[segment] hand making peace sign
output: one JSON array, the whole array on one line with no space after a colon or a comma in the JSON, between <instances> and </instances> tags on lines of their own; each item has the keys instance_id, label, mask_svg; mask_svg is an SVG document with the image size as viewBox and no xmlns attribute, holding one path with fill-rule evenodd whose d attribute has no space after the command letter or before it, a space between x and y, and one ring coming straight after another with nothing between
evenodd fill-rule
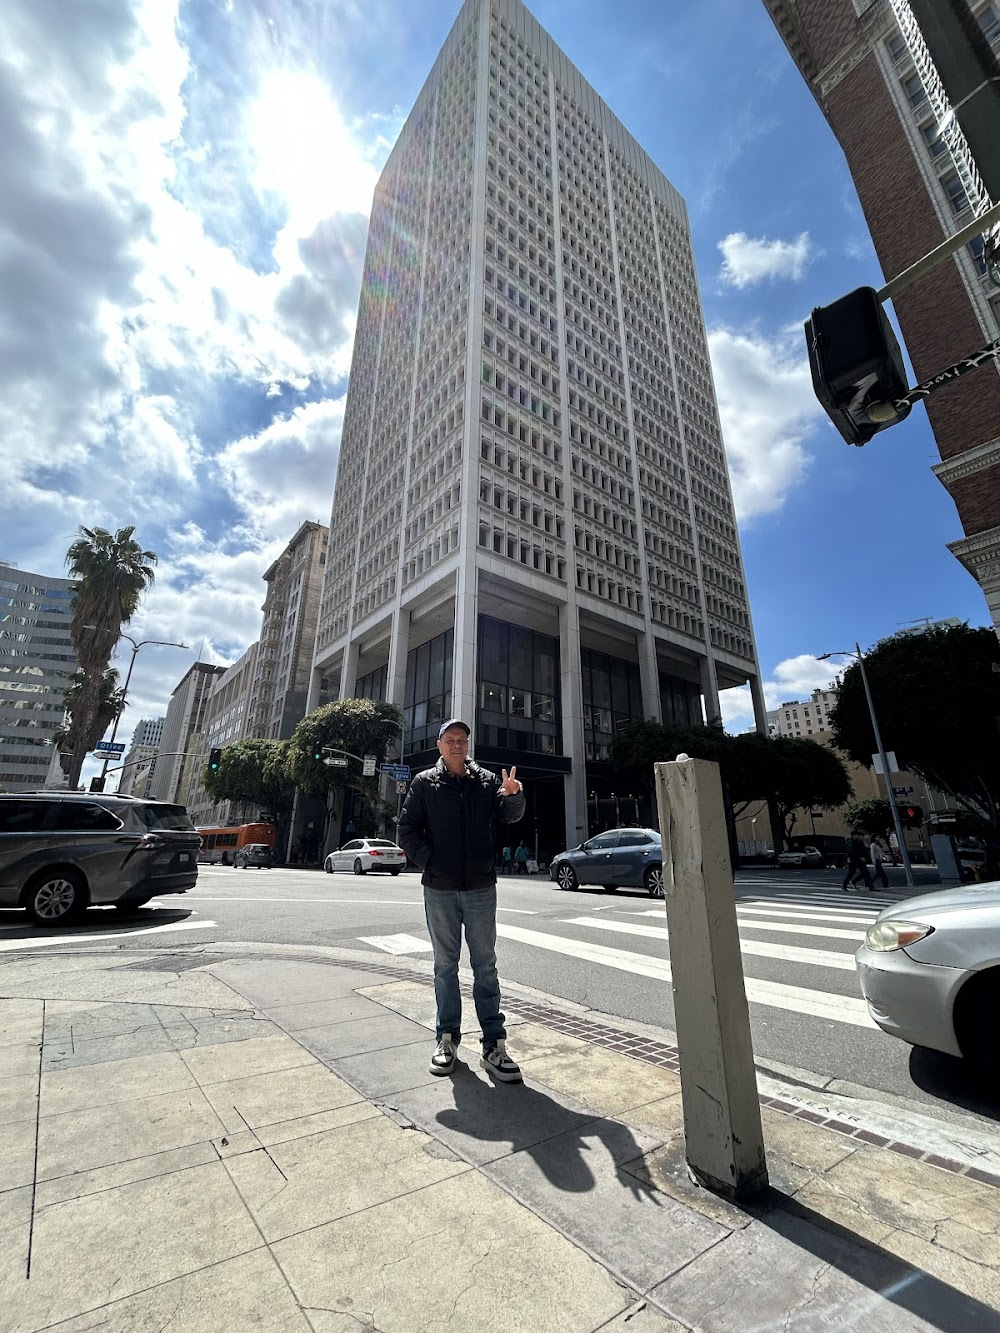
<instances>
[{"instance_id":1,"label":"hand making peace sign","mask_svg":"<svg viewBox=\"0 0 1000 1333\"><path fill-rule=\"evenodd\" d=\"M516 778L516 767L511 767L509 775L507 769L502 769L502 773L501 794L506 795L515 794L523 790L522 785Z\"/></svg>"}]
</instances>

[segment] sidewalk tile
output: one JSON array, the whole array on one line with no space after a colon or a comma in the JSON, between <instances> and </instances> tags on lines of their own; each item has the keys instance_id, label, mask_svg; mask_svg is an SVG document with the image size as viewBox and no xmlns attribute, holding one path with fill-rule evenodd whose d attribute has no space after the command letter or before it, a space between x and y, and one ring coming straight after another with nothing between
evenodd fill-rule
<instances>
[{"instance_id":1,"label":"sidewalk tile","mask_svg":"<svg viewBox=\"0 0 1000 1333\"><path fill-rule=\"evenodd\" d=\"M79 1170L87 1170L209 1140L223 1133L226 1127L199 1089L191 1089L43 1118L40 1122L38 1168L40 1179L52 1179Z\"/></svg>"},{"instance_id":2,"label":"sidewalk tile","mask_svg":"<svg viewBox=\"0 0 1000 1333\"><path fill-rule=\"evenodd\" d=\"M218 1160L218 1155L210 1141L203 1141L182 1147L134 1157L129 1160L87 1170L73 1170L62 1176L39 1181L37 1187L37 1201L39 1206L60 1203L86 1195L99 1193L143 1180L152 1179L179 1171L212 1164Z\"/></svg>"},{"instance_id":3,"label":"sidewalk tile","mask_svg":"<svg viewBox=\"0 0 1000 1333\"><path fill-rule=\"evenodd\" d=\"M296 1038L323 1060L329 1061L418 1042L425 1045L429 1035L426 1029L396 1014L384 1012L376 1017L361 1019L347 1024L341 1023L303 1029L296 1032Z\"/></svg>"},{"instance_id":4,"label":"sidewalk tile","mask_svg":"<svg viewBox=\"0 0 1000 1333\"><path fill-rule=\"evenodd\" d=\"M176 1004L197 1005L207 1008L233 1008L250 1007L228 988L207 973L183 973L175 980L168 979L168 974L151 970L145 972L108 968L70 972L55 964L50 975L33 978L23 978L8 987L5 979L4 989L6 993L23 995L40 994L47 1000L80 1000L172 1005Z\"/></svg>"},{"instance_id":5,"label":"sidewalk tile","mask_svg":"<svg viewBox=\"0 0 1000 1333\"><path fill-rule=\"evenodd\" d=\"M650 1134L666 1143L684 1136L683 1111L681 1094L679 1090L673 1094L645 1104L620 1112L617 1117L630 1126Z\"/></svg>"},{"instance_id":6,"label":"sidewalk tile","mask_svg":"<svg viewBox=\"0 0 1000 1333\"><path fill-rule=\"evenodd\" d=\"M272 1006L268 1008L268 1017L288 1032L295 1032L300 1029L353 1021L357 1019L374 1017L385 1012L383 1007L362 995L352 995L344 997L312 1002Z\"/></svg>"},{"instance_id":7,"label":"sidewalk tile","mask_svg":"<svg viewBox=\"0 0 1000 1333\"><path fill-rule=\"evenodd\" d=\"M35 1121L37 1113L38 1072L10 1077L0 1077L0 1126L27 1120Z\"/></svg>"},{"instance_id":8,"label":"sidewalk tile","mask_svg":"<svg viewBox=\"0 0 1000 1333\"><path fill-rule=\"evenodd\" d=\"M87 1064L43 1073L41 1077L41 1117L105 1106L160 1094L194 1088L197 1082L176 1052L162 1052L126 1059L120 1059L108 1064Z\"/></svg>"},{"instance_id":9,"label":"sidewalk tile","mask_svg":"<svg viewBox=\"0 0 1000 1333\"><path fill-rule=\"evenodd\" d=\"M272 1006L284 1006L301 1001L313 1002L350 996L357 985L370 983L372 973L349 969L349 965L330 965L300 960L269 960L251 959L246 961L231 960L211 965L211 974L258 1007L268 1009Z\"/></svg>"},{"instance_id":10,"label":"sidewalk tile","mask_svg":"<svg viewBox=\"0 0 1000 1333\"><path fill-rule=\"evenodd\" d=\"M688 1333L686 1326L666 1317L645 1301L639 1301L606 1323L602 1323L599 1328L591 1333Z\"/></svg>"},{"instance_id":11,"label":"sidewalk tile","mask_svg":"<svg viewBox=\"0 0 1000 1333\"><path fill-rule=\"evenodd\" d=\"M427 1136L400 1128L386 1117L380 1116L332 1130L272 1146L269 1150L228 1159L226 1164L231 1176L266 1239L270 1242L402 1196L470 1169Z\"/></svg>"},{"instance_id":12,"label":"sidewalk tile","mask_svg":"<svg viewBox=\"0 0 1000 1333\"><path fill-rule=\"evenodd\" d=\"M278 1242L273 1251L319 1333L371 1326L383 1333L413 1333L414 1328L452 1328L487 1333L580 1333L600 1326L635 1300L598 1264L480 1175L472 1171L407 1196L405 1207L391 1201ZM350 1324L339 1322L344 1314L351 1317Z\"/></svg>"},{"instance_id":13,"label":"sidewalk tile","mask_svg":"<svg viewBox=\"0 0 1000 1333\"><path fill-rule=\"evenodd\" d=\"M789 1163L809 1173L819 1174L828 1170L858 1150L858 1144L846 1136L821 1126L805 1122L767 1107L761 1107L765 1152L769 1155L773 1152Z\"/></svg>"},{"instance_id":14,"label":"sidewalk tile","mask_svg":"<svg viewBox=\"0 0 1000 1333\"><path fill-rule=\"evenodd\" d=\"M392 1095L388 1100L401 1113L455 1151L463 1159L479 1165L507 1156L593 1122L594 1114L565 1096L553 1096L528 1084L497 1084L467 1066L449 1078L432 1078L432 1085Z\"/></svg>"},{"instance_id":15,"label":"sidewalk tile","mask_svg":"<svg viewBox=\"0 0 1000 1333\"><path fill-rule=\"evenodd\" d=\"M41 1065L41 1041L22 1041L0 1045L0 1076L5 1078L30 1076L37 1079Z\"/></svg>"},{"instance_id":16,"label":"sidewalk tile","mask_svg":"<svg viewBox=\"0 0 1000 1333\"><path fill-rule=\"evenodd\" d=\"M161 1024L153 1005L122 1002L97 1003L90 1001L50 1002L46 1007L45 1039L47 1044L67 1042L71 1039L88 1040L121 1035L142 1027L159 1028Z\"/></svg>"},{"instance_id":17,"label":"sidewalk tile","mask_svg":"<svg viewBox=\"0 0 1000 1333\"><path fill-rule=\"evenodd\" d=\"M611 1269L618 1277L641 1293L692 1261L727 1235L729 1230L648 1186L621 1168L654 1146L644 1135L638 1142L630 1130L612 1120L595 1120L561 1136L483 1167L484 1174Z\"/></svg>"},{"instance_id":18,"label":"sidewalk tile","mask_svg":"<svg viewBox=\"0 0 1000 1333\"><path fill-rule=\"evenodd\" d=\"M557 1055L531 1060L528 1072L532 1079L555 1090L569 1093L599 1114L615 1115L679 1092L679 1078L670 1071L641 1063L628 1057L590 1046L578 1055Z\"/></svg>"},{"instance_id":19,"label":"sidewalk tile","mask_svg":"<svg viewBox=\"0 0 1000 1333\"><path fill-rule=\"evenodd\" d=\"M93 1037L83 1037L74 1032L64 1038L50 1039L47 1034L43 1052L43 1071L48 1073L115 1062L123 1062L175 1052L178 1044L167 1029L158 1024L154 1025L140 1025L128 1031Z\"/></svg>"},{"instance_id":20,"label":"sidewalk tile","mask_svg":"<svg viewBox=\"0 0 1000 1333\"><path fill-rule=\"evenodd\" d=\"M24 1285L28 1257L32 1206L32 1190L30 1186L0 1192L0 1327L4 1327L3 1312L8 1293Z\"/></svg>"},{"instance_id":21,"label":"sidewalk tile","mask_svg":"<svg viewBox=\"0 0 1000 1333\"><path fill-rule=\"evenodd\" d=\"M948 1246L947 1239L943 1241L940 1236L933 1241L927 1241L908 1232L896 1230L883 1243L883 1247L901 1259L978 1302L988 1306L992 1312L985 1326L992 1332L1000 1327L1000 1272L995 1265L991 1266L968 1259Z\"/></svg>"},{"instance_id":22,"label":"sidewalk tile","mask_svg":"<svg viewBox=\"0 0 1000 1333\"><path fill-rule=\"evenodd\" d=\"M777 1210L734 1234L646 1295L669 1315L706 1333L742 1333L751 1328L789 1328L798 1333L827 1333L831 1330L877 1330L881 1333L920 1333L948 1329L970 1333L990 1333L996 1326L995 1315L984 1307L889 1254Z\"/></svg>"},{"instance_id":23,"label":"sidewalk tile","mask_svg":"<svg viewBox=\"0 0 1000 1333\"><path fill-rule=\"evenodd\" d=\"M118 1299L260 1247L260 1236L221 1163L217 1163L119 1187L35 1210L31 1279L8 1290L5 1314L13 1328L34 1329L101 1307L113 1297Z\"/></svg>"},{"instance_id":24,"label":"sidewalk tile","mask_svg":"<svg viewBox=\"0 0 1000 1333\"><path fill-rule=\"evenodd\" d=\"M256 1129L301 1115L332 1109L360 1100L359 1093L318 1062L300 1067L207 1085L202 1092L217 1113L226 1132L240 1132L248 1128Z\"/></svg>"},{"instance_id":25,"label":"sidewalk tile","mask_svg":"<svg viewBox=\"0 0 1000 1333\"><path fill-rule=\"evenodd\" d=\"M395 1098L405 1091L440 1083L441 1079L429 1073L429 1062L434 1049L433 1034L428 1033L424 1042L414 1042L377 1052L342 1058L337 1061L337 1070L366 1096L373 1099ZM458 1052L461 1061L479 1060L478 1048L467 1047L463 1044Z\"/></svg>"},{"instance_id":26,"label":"sidewalk tile","mask_svg":"<svg viewBox=\"0 0 1000 1333\"><path fill-rule=\"evenodd\" d=\"M205 1085L239 1078L243 1079L298 1066L317 1066L318 1062L293 1039L278 1031L272 1035L235 1042L189 1048L182 1051L179 1057L200 1084Z\"/></svg>"},{"instance_id":27,"label":"sidewalk tile","mask_svg":"<svg viewBox=\"0 0 1000 1333\"><path fill-rule=\"evenodd\" d=\"M10 1044L25 1042L36 1043L41 1041L42 1031L43 1006L41 1000L31 999L10 998L0 1000L0 1047ZM6 995L6 972L0 980L0 990Z\"/></svg>"},{"instance_id":28,"label":"sidewalk tile","mask_svg":"<svg viewBox=\"0 0 1000 1333\"><path fill-rule=\"evenodd\" d=\"M253 1329L257 1333L310 1333L310 1324L299 1307L274 1259L265 1249L258 1249L104 1306L89 1313L52 1326L50 1333L150 1333L154 1330L176 1329L178 1333L238 1333Z\"/></svg>"},{"instance_id":29,"label":"sidewalk tile","mask_svg":"<svg viewBox=\"0 0 1000 1333\"><path fill-rule=\"evenodd\" d=\"M510 1039L510 1045L519 1063L523 1066L529 1062L533 1064L541 1058L560 1055L569 1056L583 1054L591 1050L590 1045L580 1039L533 1022L528 1021L517 1027L516 1033Z\"/></svg>"},{"instance_id":30,"label":"sidewalk tile","mask_svg":"<svg viewBox=\"0 0 1000 1333\"><path fill-rule=\"evenodd\" d=\"M374 1002L407 1018L432 1032L436 1032L436 1004L433 986L425 982L401 981L359 988L358 995L369 997Z\"/></svg>"},{"instance_id":31,"label":"sidewalk tile","mask_svg":"<svg viewBox=\"0 0 1000 1333\"><path fill-rule=\"evenodd\" d=\"M323 1133L331 1129L378 1117L382 1114L379 1109L365 1100L359 1100L341 1107L287 1120L255 1130L245 1130L221 1136L212 1141L212 1145L219 1157L223 1159Z\"/></svg>"},{"instance_id":32,"label":"sidewalk tile","mask_svg":"<svg viewBox=\"0 0 1000 1333\"><path fill-rule=\"evenodd\" d=\"M36 1125L35 1119L26 1119L2 1126L0 1130L0 1192L13 1190L32 1182L34 1171Z\"/></svg>"}]
</instances>

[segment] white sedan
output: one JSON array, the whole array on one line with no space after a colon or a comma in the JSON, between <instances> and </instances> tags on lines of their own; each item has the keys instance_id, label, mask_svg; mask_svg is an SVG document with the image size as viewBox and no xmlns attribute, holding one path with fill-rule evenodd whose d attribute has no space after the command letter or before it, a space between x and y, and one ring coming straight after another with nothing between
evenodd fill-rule
<instances>
[{"instance_id":1,"label":"white sedan","mask_svg":"<svg viewBox=\"0 0 1000 1333\"><path fill-rule=\"evenodd\" d=\"M362 876L369 871L385 871L396 877L406 865L406 853L392 842L385 840L364 838L351 840L338 850L331 852L325 859L324 868L327 873L338 871L351 871Z\"/></svg>"},{"instance_id":2,"label":"white sedan","mask_svg":"<svg viewBox=\"0 0 1000 1333\"><path fill-rule=\"evenodd\" d=\"M908 1043L968 1059L995 1073L997 1044L996 1029L1000 995L1000 882L946 889L900 902L881 911L855 956L859 979L872 1018L883 1031Z\"/></svg>"},{"instance_id":3,"label":"white sedan","mask_svg":"<svg viewBox=\"0 0 1000 1333\"><path fill-rule=\"evenodd\" d=\"M796 868L815 867L822 867L824 863L824 858L818 849L812 846L806 846L801 848L780 852L777 861L779 867L792 867Z\"/></svg>"}]
</instances>

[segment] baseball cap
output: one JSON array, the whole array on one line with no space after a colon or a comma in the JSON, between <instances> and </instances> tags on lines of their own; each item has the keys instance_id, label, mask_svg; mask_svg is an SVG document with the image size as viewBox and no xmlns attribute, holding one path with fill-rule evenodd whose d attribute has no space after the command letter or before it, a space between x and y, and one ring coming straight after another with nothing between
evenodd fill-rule
<instances>
[{"instance_id":1,"label":"baseball cap","mask_svg":"<svg viewBox=\"0 0 1000 1333\"><path fill-rule=\"evenodd\" d=\"M463 721L457 718L453 718L443 723L440 728L438 734L439 740L449 728L456 726L461 727L465 732L467 736L471 734L470 727Z\"/></svg>"}]
</instances>

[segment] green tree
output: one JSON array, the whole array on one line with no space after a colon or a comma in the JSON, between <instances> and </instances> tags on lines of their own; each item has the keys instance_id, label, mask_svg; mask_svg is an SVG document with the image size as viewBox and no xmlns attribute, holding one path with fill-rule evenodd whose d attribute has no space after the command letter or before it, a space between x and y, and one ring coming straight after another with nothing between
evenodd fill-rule
<instances>
[{"instance_id":1,"label":"green tree","mask_svg":"<svg viewBox=\"0 0 1000 1333\"><path fill-rule=\"evenodd\" d=\"M850 779L841 759L826 746L804 738L776 736L770 739L777 756L775 767L775 786L772 793L785 844L789 844L800 809L832 809L843 805L853 793Z\"/></svg>"},{"instance_id":2,"label":"green tree","mask_svg":"<svg viewBox=\"0 0 1000 1333\"><path fill-rule=\"evenodd\" d=\"M890 636L863 656L885 748L894 752L902 769L918 773L926 782L949 794L959 807L988 822L994 830L1000 826L1000 643L993 629L958 626ZM875 742L859 667L855 662L844 673L836 704L830 713L834 744L854 761L870 766Z\"/></svg>"},{"instance_id":3,"label":"green tree","mask_svg":"<svg viewBox=\"0 0 1000 1333\"><path fill-rule=\"evenodd\" d=\"M89 752L124 708L125 700L124 690L119 687L119 676L116 669L108 668L102 675L97 713L88 736L80 735L77 723L79 702L83 687L82 673L76 672L70 685L64 693L64 704L67 714L66 724L54 733L53 742L60 753L60 765L64 772L69 772L73 753L82 745L84 752Z\"/></svg>"},{"instance_id":4,"label":"green tree","mask_svg":"<svg viewBox=\"0 0 1000 1333\"><path fill-rule=\"evenodd\" d=\"M369 808L378 812L378 778L364 779L357 759L350 758L346 767L330 767L322 762L325 749L341 751L353 756L375 755L377 764L384 761L390 750L397 748L403 717L395 705L364 699L343 699L324 706L307 715L297 726L289 743L289 771L294 782L304 794L324 800L324 842L337 793L350 788L361 792Z\"/></svg>"},{"instance_id":5,"label":"green tree","mask_svg":"<svg viewBox=\"0 0 1000 1333\"><path fill-rule=\"evenodd\" d=\"M212 770L206 765L200 774L206 793L214 802L231 801L256 806L277 829L277 856L282 859L287 845L288 826L296 788L289 769L290 742L258 738L247 738L223 747L218 770Z\"/></svg>"},{"instance_id":6,"label":"green tree","mask_svg":"<svg viewBox=\"0 0 1000 1333\"><path fill-rule=\"evenodd\" d=\"M615 734L611 748L611 763L624 784L640 788L652 799L655 810L655 784L653 768L655 763L675 760L682 753L694 758L706 759L722 764L731 739L724 734L720 728L651 721L635 721L622 726Z\"/></svg>"},{"instance_id":7,"label":"green tree","mask_svg":"<svg viewBox=\"0 0 1000 1333\"><path fill-rule=\"evenodd\" d=\"M887 839L890 833L894 831L892 811L888 800L880 798L850 803L845 812L845 819L849 829L854 834ZM923 813L920 807L912 805L906 806L897 806L902 827L920 828L923 818ZM908 814L909 809L914 811L912 816Z\"/></svg>"},{"instance_id":8,"label":"green tree","mask_svg":"<svg viewBox=\"0 0 1000 1333\"><path fill-rule=\"evenodd\" d=\"M134 538L132 525L112 533L102 528L80 528L80 536L70 545L66 559L73 582L74 599L71 632L80 667L80 690L75 702L73 747L68 772L69 787L78 786L84 758L103 732L95 732L104 676L124 625L130 622L155 575L156 554L142 548Z\"/></svg>"}]
</instances>

